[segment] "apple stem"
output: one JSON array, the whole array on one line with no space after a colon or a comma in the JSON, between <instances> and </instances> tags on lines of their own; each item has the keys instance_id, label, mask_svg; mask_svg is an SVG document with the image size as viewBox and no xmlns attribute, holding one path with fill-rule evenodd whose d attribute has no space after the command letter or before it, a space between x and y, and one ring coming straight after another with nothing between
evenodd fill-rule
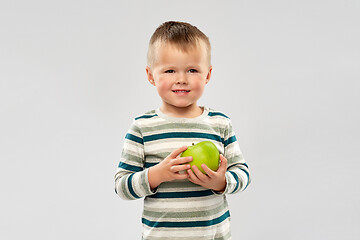
<instances>
[{"instance_id":1,"label":"apple stem","mask_svg":"<svg viewBox=\"0 0 360 240\"><path fill-rule=\"evenodd\" d=\"M192 143L192 147L193 146L196 144Z\"/></svg>"}]
</instances>

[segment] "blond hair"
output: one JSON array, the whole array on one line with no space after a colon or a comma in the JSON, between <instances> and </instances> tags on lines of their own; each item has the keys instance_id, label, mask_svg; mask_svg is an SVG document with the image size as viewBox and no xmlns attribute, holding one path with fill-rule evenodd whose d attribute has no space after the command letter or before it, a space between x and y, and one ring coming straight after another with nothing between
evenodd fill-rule
<instances>
[{"instance_id":1,"label":"blond hair","mask_svg":"<svg viewBox=\"0 0 360 240\"><path fill-rule=\"evenodd\" d=\"M201 31L197 27L185 22L169 21L160 25L155 31L151 37L149 43L147 58L148 65L151 67L155 60L156 56L156 51L157 47L161 44L168 43L176 45L181 50L186 52L188 50L192 48L197 47L203 42L205 46L207 52L209 64L210 66L211 58L211 47L210 42L207 36Z\"/></svg>"}]
</instances>

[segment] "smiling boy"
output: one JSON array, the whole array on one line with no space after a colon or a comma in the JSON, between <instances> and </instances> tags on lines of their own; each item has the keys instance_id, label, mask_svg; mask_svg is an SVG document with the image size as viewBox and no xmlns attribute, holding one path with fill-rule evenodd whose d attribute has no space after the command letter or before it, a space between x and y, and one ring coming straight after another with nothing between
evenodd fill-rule
<instances>
[{"instance_id":1,"label":"smiling boy","mask_svg":"<svg viewBox=\"0 0 360 240\"><path fill-rule=\"evenodd\" d=\"M212 70L211 61L211 47L207 36L194 26L188 23L171 21L164 23L157 28L150 40L148 54L148 65L145 72L149 81L157 90L158 94L162 100L162 105L158 108L140 116L135 119L126 136L119 166L115 178L115 189L117 194L124 199L132 200L144 197L144 208L142 220L143 228L142 238L147 240L154 239L231 239L230 224L230 214L225 194L233 194L244 190L250 182L249 172L235 137L230 119L224 114L204 106L198 106L197 101L202 95L206 85L210 79ZM221 162L218 171L212 171L204 165L205 175L195 166L191 169L189 163L193 158L179 156L190 144L211 140L219 149Z\"/></svg>"},{"instance_id":2,"label":"smiling boy","mask_svg":"<svg viewBox=\"0 0 360 240\"><path fill-rule=\"evenodd\" d=\"M205 86L210 80L212 68L204 41L197 40L193 43L177 43L180 44L187 44L181 49L176 43L166 42L154 44L152 51L157 51L156 55L148 59L149 65L146 69L148 79L151 84L155 86L163 102L161 109L163 113L176 117L186 117L191 118L201 115L202 109L197 106L197 101L203 93Z\"/></svg>"}]
</instances>

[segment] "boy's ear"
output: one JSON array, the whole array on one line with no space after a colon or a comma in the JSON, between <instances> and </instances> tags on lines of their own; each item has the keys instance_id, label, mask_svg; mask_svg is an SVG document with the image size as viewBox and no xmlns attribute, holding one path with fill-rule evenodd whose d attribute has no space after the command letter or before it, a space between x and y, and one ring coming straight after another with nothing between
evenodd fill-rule
<instances>
[{"instance_id":1,"label":"boy's ear","mask_svg":"<svg viewBox=\"0 0 360 240\"><path fill-rule=\"evenodd\" d=\"M151 70L149 66L146 67L146 72L148 80L150 83L151 84L154 86L155 86L155 83L154 78L152 74Z\"/></svg>"},{"instance_id":2,"label":"boy's ear","mask_svg":"<svg viewBox=\"0 0 360 240\"><path fill-rule=\"evenodd\" d=\"M210 67L206 78L206 84L210 81L212 70L213 69L211 65Z\"/></svg>"}]
</instances>

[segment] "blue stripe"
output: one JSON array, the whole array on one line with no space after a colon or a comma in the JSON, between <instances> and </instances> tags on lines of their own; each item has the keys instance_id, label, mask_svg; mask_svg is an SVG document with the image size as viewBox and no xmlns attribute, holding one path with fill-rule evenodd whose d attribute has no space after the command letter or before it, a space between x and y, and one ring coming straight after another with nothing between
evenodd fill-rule
<instances>
[{"instance_id":1,"label":"blue stripe","mask_svg":"<svg viewBox=\"0 0 360 240\"><path fill-rule=\"evenodd\" d=\"M224 145L225 147L231 144L232 143L237 141L236 136L234 135L228 139L225 141L224 140Z\"/></svg>"},{"instance_id":2,"label":"blue stripe","mask_svg":"<svg viewBox=\"0 0 360 240\"><path fill-rule=\"evenodd\" d=\"M159 163L150 163L146 162L145 164L145 168L149 168L158 164Z\"/></svg>"},{"instance_id":3,"label":"blue stripe","mask_svg":"<svg viewBox=\"0 0 360 240\"><path fill-rule=\"evenodd\" d=\"M129 171L136 172L142 171L144 169L141 167L135 166L127 164L123 162L120 162L118 166L120 168L122 168Z\"/></svg>"},{"instance_id":4,"label":"blue stripe","mask_svg":"<svg viewBox=\"0 0 360 240\"><path fill-rule=\"evenodd\" d=\"M140 198L134 191L132 185L132 178L134 174L135 173L131 174L128 178L128 187L131 194L134 198Z\"/></svg>"},{"instance_id":5,"label":"blue stripe","mask_svg":"<svg viewBox=\"0 0 360 240\"><path fill-rule=\"evenodd\" d=\"M209 111L208 116L222 116L229 119L229 117L222 113L218 112L210 112Z\"/></svg>"},{"instance_id":6,"label":"blue stripe","mask_svg":"<svg viewBox=\"0 0 360 240\"><path fill-rule=\"evenodd\" d=\"M151 118L159 115L155 114L153 115L143 115L135 118L135 120L142 119L146 119Z\"/></svg>"},{"instance_id":7,"label":"blue stripe","mask_svg":"<svg viewBox=\"0 0 360 240\"><path fill-rule=\"evenodd\" d=\"M242 163L240 164L246 166L246 168L249 168L247 164L246 163Z\"/></svg>"},{"instance_id":8,"label":"blue stripe","mask_svg":"<svg viewBox=\"0 0 360 240\"><path fill-rule=\"evenodd\" d=\"M236 186L232 193L236 192L238 190L239 186L239 180L238 176L234 173L235 172L229 171L233 176L235 179L237 183L236 182Z\"/></svg>"},{"instance_id":9,"label":"blue stripe","mask_svg":"<svg viewBox=\"0 0 360 240\"><path fill-rule=\"evenodd\" d=\"M153 134L155 135L144 136L143 139L144 142L148 142L162 139L173 138L200 138L214 140L219 142L223 142L223 138L222 138L219 136L214 134L210 134L194 132L169 132L171 133Z\"/></svg>"},{"instance_id":10,"label":"blue stripe","mask_svg":"<svg viewBox=\"0 0 360 240\"><path fill-rule=\"evenodd\" d=\"M127 139L138 143L143 144L143 139L134 135L133 135L129 133L127 133L125 137Z\"/></svg>"},{"instance_id":11,"label":"blue stripe","mask_svg":"<svg viewBox=\"0 0 360 240\"><path fill-rule=\"evenodd\" d=\"M209 196L215 194L210 190L207 190L203 191L198 191L180 192L160 192L150 196L147 197L151 198L181 198L198 197Z\"/></svg>"},{"instance_id":12,"label":"blue stripe","mask_svg":"<svg viewBox=\"0 0 360 240\"><path fill-rule=\"evenodd\" d=\"M230 217L230 215L229 211L227 211L221 216L217 218L211 220L199 221L192 221L178 222L174 222L166 221L162 222L150 221L144 218L142 218L142 223L150 227L154 227L154 228L158 227L175 228L180 228L187 227L191 228L196 227L205 227L215 225L220 223Z\"/></svg>"}]
</instances>

